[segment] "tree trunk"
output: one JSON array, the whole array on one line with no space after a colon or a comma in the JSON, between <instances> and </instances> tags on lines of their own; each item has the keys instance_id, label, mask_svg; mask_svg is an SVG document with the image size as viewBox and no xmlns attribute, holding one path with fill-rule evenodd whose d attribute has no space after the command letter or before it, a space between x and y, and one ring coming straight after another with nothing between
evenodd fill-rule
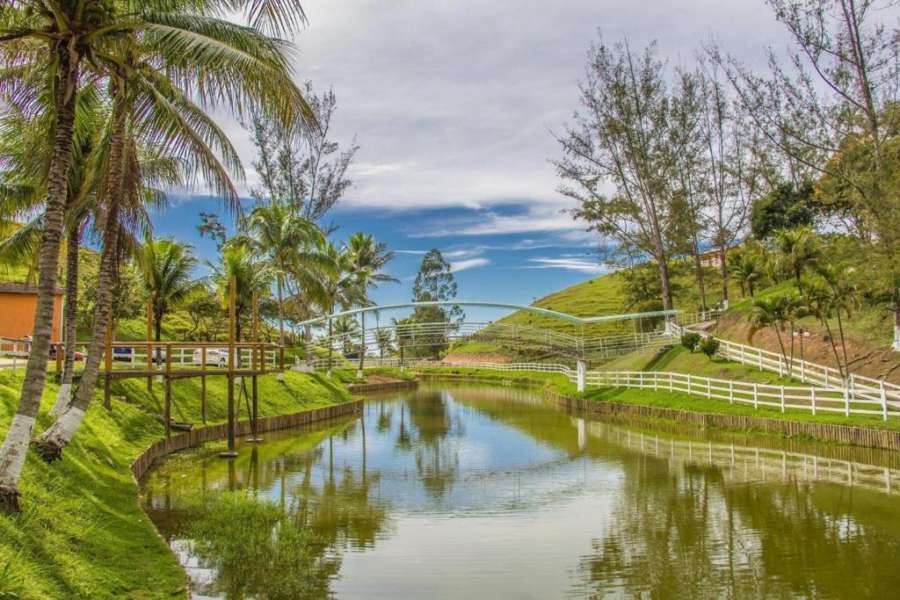
<instances>
[{"instance_id":1,"label":"tree trunk","mask_svg":"<svg viewBox=\"0 0 900 600\"><path fill-rule=\"evenodd\" d=\"M694 259L696 276L702 311L706 312L707 306L704 275L701 257L695 240L693 246L693 250L692 254Z\"/></svg>"},{"instance_id":2,"label":"tree trunk","mask_svg":"<svg viewBox=\"0 0 900 600\"><path fill-rule=\"evenodd\" d=\"M718 250L719 254L720 270L720 274L722 282L722 308L727 310L729 302L728 281L728 273L726 259L727 261L727 248L723 243ZM751 283L751 289L750 294L752 298L752 284Z\"/></svg>"},{"instance_id":3,"label":"tree trunk","mask_svg":"<svg viewBox=\"0 0 900 600\"><path fill-rule=\"evenodd\" d=\"M662 256L657 260L660 275L661 291L661 297L664 310L671 310L673 306L671 292L669 270L668 262L666 257Z\"/></svg>"},{"instance_id":4,"label":"tree trunk","mask_svg":"<svg viewBox=\"0 0 900 600\"><path fill-rule=\"evenodd\" d=\"M51 415L56 416L60 415L71 398L71 390L74 374L77 328L77 306L80 234L80 223L74 223L68 235L66 263L66 279L64 346L65 351L63 369L59 391Z\"/></svg>"},{"instance_id":5,"label":"tree trunk","mask_svg":"<svg viewBox=\"0 0 900 600\"><path fill-rule=\"evenodd\" d=\"M106 222L104 226L103 245L91 338L80 383L73 400L56 422L42 434L33 440L34 447L46 462L51 462L61 457L62 451L71 440L81 423L92 398L99 375L100 365L104 352L107 326L111 317L113 291L117 281L119 226L119 212L121 204L127 112L123 103L118 100L114 112L113 131L110 146L107 171L110 182L108 186Z\"/></svg>"},{"instance_id":6,"label":"tree trunk","mask_svg":"<svg viewBox=\"0 0 900 600\"><path fill-rule=\"evenodd\" d=\"M279 344L284 347L285 344L284 317L283 285L283 276L280 272L277 276L277 296L279 311Z\"/></svg>"},{"instance_id":7,"label":"tree trunk","mask_svg":"<svg viewBox=\"0 0 900 600\"><path fill-rule=\"evenodd\" d=\"M46 377L53 317L60 246L64 228L64 216L67 193L67 176L72 160L72 144L79 63L80 58L65 45L60 45L56 50L59 61L58 78L55 97L56 119L52 153L48 172L47 197L43 220L43 231L39 255L39 280L32 342L18 406L0 452L0 507L12 512L19 511L17 483L21 473L35 420L39 410Z\"/></svg>"},{"instance_id":8,"label":"tree trunk","mask_svg":"<svg viewBox=\"0 0 900 600\"><path fill-rule=\"evenodd\" d=\"M900 351L900 305L894 307L894 328L893 351Z\"/></svg>"},{"instance_id":9,"label":"tree trunk","mask_svg":"<svg viewBox=\"0 0 900 600\"><path fill-rule=\"evenodd\" d=\"M333 348L332 330L333 332L332 324L332 320L329 316L328 321L328 366L327 373L330 379L332 372Z\"/></svg>"}]
</instances>

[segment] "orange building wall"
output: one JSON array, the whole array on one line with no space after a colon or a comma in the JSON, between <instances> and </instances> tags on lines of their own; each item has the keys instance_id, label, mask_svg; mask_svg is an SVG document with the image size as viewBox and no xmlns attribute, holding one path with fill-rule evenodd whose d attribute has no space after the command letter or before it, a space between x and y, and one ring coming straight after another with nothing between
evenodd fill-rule
<instances>
[{"instance_id":1,"label":"orange building wall","mask_svg":"<svg viewBox=\"0 0 900 600\"><path fill-rule=\"evenodd\" d=\"M0 292L0 337L17 339L33 335L33 330L37 298L35 294L26 293L16 293ZM62 295L56 295L54 302L54 307L52 331L52 342L61 342L61 319L63 299Z\"/></svg>"}]
</instances>

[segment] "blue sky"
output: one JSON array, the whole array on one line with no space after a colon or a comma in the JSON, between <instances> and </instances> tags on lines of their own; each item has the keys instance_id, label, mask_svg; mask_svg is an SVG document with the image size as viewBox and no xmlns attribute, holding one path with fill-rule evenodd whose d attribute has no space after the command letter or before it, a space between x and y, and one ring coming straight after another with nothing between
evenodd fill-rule
<instances>
[{"instance_id":1,"label":"blue sky","mask_svg":"<svg viewBox=\"0 0 900 600\"><path fill-rule=\"evenodd\" d=\"M383 285L371 295L378 304L410 301L412 283L424 252L438 247L452 265L459 288L459 298L527 304L548 293L595 276L602 271L589 236L575 230L560 232L519 232L496 234L441 235L445 226L447 231L460 230L472 222L488 222L493 215L513 217L524 212L522 207L508 205L481 209L453 207L396 211L372 211L350 206L336 209L331 216L338 227L333 239L340 240L357 231L364 231L387 243L397 254L388 271L401 282ZM155 218L156 234L191 242L202 260L216 261L215 243L198 237L199 211L216 212L221 208L215 198L197 197L177 197L172 208ZM490 320L502 315L503 311L471 308L467 310L467 316L480 320Z\"/></svg>"},{"instance_id":2,"label":"blue sky","mask_svg":"<svg viewBox=\"0 0 900 600\"><path fill-rule=\"evenodd\" d=\"M601 39L614 43L626 38L635 50L657 40L660 54L672 67L692 64L701 43L713 40L751 68L765 65L765 47L784 48L786 36L763 0L645 0L569 0L549 3L537 0L453 0L303 0L310 24L293 38L297 49L290 60L298 83L309 79L317 89L333 88L339 105L332 122L332 138L345 146L355 142L361 147L350 175L354 184L331 217L341 227L338 238L359 230L373 233L398 253L390 270L402 283L383 287L373 297L381 303L407 300L421 252L438 247L455 266L460 297L524 303L597 274L601 270L594 249L602 243L563 212L573 204L557 192L558 181L551 160L560 154L553 132L560 133L579 105L579 86L589 48ZM196 190L177 194L175 208L157 219L157 233L193 242L203 258L213 258L214 246L196 236L199 211L217 211L219 206ZM232 139L247 171L240 188L247 196L258 180L251 166L255 153L247 132L228 115L218 113L217 120Z\"/></svg>"}]
</instances>

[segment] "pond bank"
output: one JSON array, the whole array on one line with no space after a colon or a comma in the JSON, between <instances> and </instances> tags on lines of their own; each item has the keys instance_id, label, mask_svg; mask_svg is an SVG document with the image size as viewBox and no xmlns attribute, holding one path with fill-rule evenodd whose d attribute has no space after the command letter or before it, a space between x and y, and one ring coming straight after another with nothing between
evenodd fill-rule
<instances>
[{"instance_id":1,"label":"pond bank","mask_svg":"<svg viewBox=\"0 0 900 600\"><path fill-rule=\"evenodd\" d=\"M0 579L0 595L22 598L83 598L87 599L138 598L183 598L187 597L186 575L138 503L139 488L132 471L133 462L164 437L164 427L157 417L162 411L162 386L156 386L156 395L147 391L143 381L121 381L113 387L112 411L104 410L100 393L96 396L75 439L61 461L48 466L30 451L21 483L23 513L13 516L0 515L0 573L7 569L12 576ZM262 418L322 409L352 400L346 389L318 375L287 372L283 383L271 374L260 378L259 410ZM173 383L173 420L201 425L198 380L180 380ZM0 432L5 430L14 411L21 386L21 374L6 371L0 372ZM207 423L214 428L225 420L226 394L224 381L210 379L207 383ZM59 386L47 384L36 433L50 425L49 409L53 404Z\"/></svg>"}]
</instances>

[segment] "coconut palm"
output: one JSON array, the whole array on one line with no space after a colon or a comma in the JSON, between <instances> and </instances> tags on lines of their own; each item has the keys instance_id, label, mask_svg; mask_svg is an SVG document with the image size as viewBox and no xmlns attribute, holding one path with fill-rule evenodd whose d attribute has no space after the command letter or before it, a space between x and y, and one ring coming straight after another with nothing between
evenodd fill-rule
<instances>
[{"instance_id":1,"label":"coconut palm","mask_svg":"<svg viewBox=\"0 0 900 600\"><path fill-rule=\"evenodd\" d=\"M349 257L350 268L355 278L360 298L360 304L367 306L371 304L368 295L369 288L377 287L378 283L400 281L384 272L385 266L393 259L394 255L383 242L376 242L373 235L359 232L354 234L347 240L346 251ZM365 353L365 343L363 342L359 357L359 372L361 373L364 367ZM362 317L364 326L365 313Z\"/></svg>"},{"instance_id":2,"label":"coconut palm","mask_svg":"<svg viewBox=\"0 0 900 600\"><path fill-rule=\"evenodd\" d=\"M106 205L100 275L90 344L81 383L72 403L55 424L35 440L35 445L47 461L58 457L79 426L98 378L103 334L109 319L117 265L116 230L122 200L138 196L141 175L131 140L144 140L182 158L184 171L205 178L233 209L240 205L227 171L240 175L240 163L226 136L194 100L205 106L216 104L238 111L253 109L275 114L291 126L301 118L314 119L288 71L284 44L254 29L206 15L226 8L264 7L265 17L254 12L253 19L277 28L285 23L271 17L300 10L296 2L179 2L162 2L171 12L147 12L147 3L138 3L123 15L112 11L104 27L116 30L115 43L92 49L92 62L109 81L112 114L105 156L105 177L99 182ZM123 18L128 17L118 29L108 22L109 18Z\"/></svg>"},{"instance_id":3,"label":"coconut palm","mask_svg":"<svg viewBox=\"0 0 900 600\"><path fill-rule=\"evenodd\" d=\"M49 94L53 126L48 130L52 140L46 179L46 195L38 265L38 289L32 345L18 407L0 453L0 503L10 510L18 510L18 480L45 382L60 245L63 237L68 175L72 160L77 92L86 79L85 65L100 76L108 75L107 69L120 70L126 63L117 60L117 50L127 36L139 36L152 55L151 65L157 77L199 96L207 103L226 103L235 106L272 103L290 121L296 107L302 104L308 117L312 116L286 70L282 44L251 29L205 15L236 9L248 13L252 25L283 32L305 19L297 1L281 0L136 1L76 0L65 2L46 0L11 0L3 3L0 15L0 60L5 68L0 83L0 100L31 115L39 111L41 93ZM149 111L141 117L155 123L157 131L166 131L164 124L171 127L174 108L168 107L154 116ZM121 153L112 152L109 167L121 160ZM118 169L112 169L113 190L118 186ZM195 123L197 114L191 114L186 123ZM167 101L166 94L156 100Z\"/></svg>"},{"instance_id":4,"label":"coconut palm","mask_svg":"<svg viewBox=\"0 0 900 600\"><path fill-rule=\"evenodd\" d=\"M758 298L754 300L751 316L750 340L752 341L757 332L765 328L770 328L775 332L783 361L786 365L788 361L786 349L782 336L788 316L788 306L791 302L790 296L782 295L771 298Z\"/></svg>"},{"instance_id":5,"label":"coconut palm","mask_svg":"<svg viewBox=\"0 0 900 600\"><path fill-rule=\"evenodd\" d=\"M259 254L266 257L275 275L277 300L279 313L279 344L285 345L285 333L284 329L285 311L284 295L287 277L292 277L297 281L298 287L307 288L316 287L317 278L315 273L330 272L332 268L331 261L321 251L326 242L324 234L315 223L296 214L285 205L278 203L272 203L255 207L248 218L245 226L249 236L248 241Z\"/></svg>"},{"instance_id":6,"label":"coconut palm","mask_svg":"<svg viewBox=\"0 0 900 600\"><path fill-rule=\"evenodd\" d=\"M148 239L143 246L139 255L140 270L151 307L154 329L154 339L160 342L163 318L171 308L182 302L198 285L192 274L197 262L192 246L169 239Z\"/></svg>"},{"instance_id":7,"label":"coconut palm","mask_svg":"<svg viewBox=\"0 0 900 600\"><path fill-rule=\"evenodd\" d=\"M802 276L807 269L816 265L821 257L821 251L816 236L809 227L802 227L795 229L778 231L775 235L775 240L781 262L785 268L793 277L798 288L802 290Z\"/></svg>"},{"instance_id":8,"label":"coconut palm","mask_svg":"<svg viewBox=\"0 0 900 600\"><path fill-rule=\"evenodd\" d=\"M236 285L235 307L236 315L236 342L242 339L242 319L252 307L253 297L262 298L268 294L275 274L267 261L258 257L249 246L239 238L226 243L223 247L219 264L207 263L213 273L212 278L222 302L222 307L227 307L230 283L233 278Z\"/></svg>"},{"instance_id":9,"label":"coconut palm","mask_svg":"<svg viewBox=\"0 0 900 600\"><path fill-rule=\"evenodd\" d=\"M359 282L352 268L351 259L346 247L339 249L333 244L328 243L323 252L333 266L333 271L322 280L322 298L321 309L326 315L330 315L338 306L345 309L360 302L363 297L359 287ZM329 377L331 372L331 365L333 354L333 319L329 317L327 321L327 333L329 357Z\"/></svg>"},{"instance_id":10,"label":"coconut palm","mask_svg":"<svg viewBox=\"0 0 900 600\"><path fill-rule=\"evenodd\" d=\"M763 279L765 274L765 261L763 255L748 248L745 248L739 251L730 253L728 257L729 271L735 278L738 282L741 288L742 295L753 297L755 292L755 285Z\"/></svg>"},{"instance_id":11,"label":"coconut palm","mask_svg":"<svg viewBox=\"0 0 900 600\"><path fill-rule=\"evenodd\" d=\"M806 300L809 312L815 315L826 328L839 369L844 377L849 376L849 363L844 326L844 316L849 318L858 305L858 291L855 280L855 269L844 265L821 264L816 270L818 277L806 285L810 288ZM836 320L843 361L838 355L836 342L829 322L832 318Z\"/></svg>"}]
</instances>

